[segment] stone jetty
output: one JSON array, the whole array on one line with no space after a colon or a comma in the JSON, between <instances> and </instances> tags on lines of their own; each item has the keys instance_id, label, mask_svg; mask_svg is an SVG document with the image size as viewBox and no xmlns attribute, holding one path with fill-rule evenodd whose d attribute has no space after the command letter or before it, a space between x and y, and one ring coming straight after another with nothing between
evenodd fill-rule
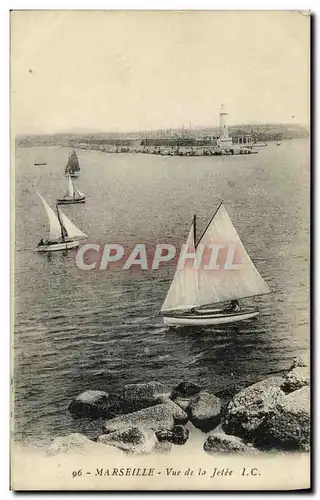
<instances>
[{"instance_id":1,"label":"stone jetty","mask_svg":"<svg viewBox=\"0 0 320 500\"><path fill-rule=\"evenodd\" d=\"M309 354L303 357L295 358L288 370L280 376L272 376L244 388L231 390L213 394L205 388L190 381L183 381L171 389L157 381L126 385L119 394L108 393L108 387L101 387L101 390L87 390L74 398L70 403L68 409L71 418L76 422L90 422L90 426L84 424L81 434L75 424L75 432L66 436L55 438L48 451L53 454L79 449L80 454L83 450L96 446L109 452L118 450L129 455L143 455L153 453L169 453L173 446L183 446L188 440L193 429L203 434L203 451L210 454L221 453L242 453L249 454L267 451L289 452L293 451L308 452L310 448L310 381Z\"/></svg>"},{"instance_id":2,"label":"stone jetty","mask_svg":"<svg viewBox=\"0 0 320 500\"><path fill-rule=\"evenodd\" d=\"M128 153L143 154L166 156L179 156L186 157L209 156L241 155L257 154L259 149L252 146L241 146L235 145L228 148L221 148L217 146L138 146L136 145L120 146L93 144L78 144L76 148L80 149L98 151L105 153L120 154Z\"/></svg>"}]
</instances>

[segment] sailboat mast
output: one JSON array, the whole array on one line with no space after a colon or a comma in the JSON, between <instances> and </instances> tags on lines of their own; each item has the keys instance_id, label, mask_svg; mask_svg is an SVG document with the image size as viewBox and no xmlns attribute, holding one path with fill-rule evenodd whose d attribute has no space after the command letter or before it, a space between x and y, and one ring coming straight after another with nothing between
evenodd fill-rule
<instances>
[{"instance_id":1,"label":"sailboat mast","mask_svg":"<svg viewBox=\"0 0 320 500\"><path fill-rule=\"evenodd\" d=\"M59 210L58 204L56 204L56 206L57 214L61 229L61 236L63 240L64 242L65 240L65 239L68 235L67 231L62 222Z\"/></svg>"},{"instance_id":2,"label":"sailboat mast","mask_svg":"<svg viewBox=\"0 0 320 500\"><path fill-rule=\"evenodd\" d=\"M196 244L196 214L194 214L193 219L193 223L194 239L194 247Z\"/></svg>"},{"instance_id":3,"label":"sailboat mast","mask_svg":"<svg viewBox=\"0 0 320 500\"><path fill-rule=\"evenodd\" d=\"M195 239L195 247L196 249L205 234L207 231L212 222L218 211L222 205L223 203L223 199L219 204L213 215L207 225L201 236L198 241L197 243Z\"/></svg>"}]
</instances>

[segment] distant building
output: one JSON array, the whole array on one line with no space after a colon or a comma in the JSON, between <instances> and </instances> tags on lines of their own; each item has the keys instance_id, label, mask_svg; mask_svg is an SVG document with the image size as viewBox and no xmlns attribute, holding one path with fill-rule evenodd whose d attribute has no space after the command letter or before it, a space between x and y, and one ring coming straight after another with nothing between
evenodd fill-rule
<instances>
[{"instance_id":1,"label":"distant building","mask_svg":"<svg viewBox=\"0 0 320 500\"><path fill-rule=\"evenodd\" d=\"M233 136L233 144L235 144L241 146L241 145L248 146L248 147L253 145L253 138L252 134L247 134L243 135L239 135Z\"/></svg>"}]
</instances>

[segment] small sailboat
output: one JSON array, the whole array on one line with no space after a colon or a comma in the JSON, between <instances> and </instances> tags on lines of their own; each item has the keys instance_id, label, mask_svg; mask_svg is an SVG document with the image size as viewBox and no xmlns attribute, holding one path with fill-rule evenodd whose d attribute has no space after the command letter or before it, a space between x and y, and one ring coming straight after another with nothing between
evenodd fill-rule
<instances>
[{"instance_id":1,"label":"small sailboat","mask_svg":"<svg viewBox=\"0 0 320 500\"><path fill-rule=\"evenodd\" d=\"M73 150L68 159L67 163L65 167L65 174L66 176L70 175L72 177L79 177L80 167L79 160L75 150Z\"/></svg>"},{"instance_id":2,"label":"small sailboat","mask_svg":"<svg viewBox=\"0 0 320 500\"><path fill-rule=\"evenodd\" d=\"M188 251L196 252L200 243L207 249L213 243L217 245L234 244L241 252L241 268L236 270L226 269L207 269L203 266L185 266L181 269L177 266L176 272L160 312L162 313L164 324L175 327L182 326L205 326L232 323L257 317L260 311L254 307L240 307L238 300L241 299L269 293L270 289L254 265L243 245L222 201L198 242L196 238L196 219L195 215L186 244Z\"/></svg>"},{"instance_id":3,"label":"small sailboat","mask_svg":"<svg viewBox=\"0 0 320 500\"><path fill-rule=\"evenodd\" d=\"M89 237L75 226L69 218L60 210L58 204L56 207L56 214L54 211L47 203L40 193L37 193L42 201L49 219L50 226L49 237L45 242L42 238L36 248L36 251L41 252L47 252L65 250L78 247L81 239L85 239Z\"/></svg>"},{"instance_id":4,"label":"small sailboat","mask_svg":"<svg viewBox=\"0 0 320 500\"><path fill-rule=\"evenodd\" d=\"M58 198L57 201L58 204L70 204L81 203L85 203L85 195L78 190L74 184L71 178L70 173L68 176L68 184L66 193L63 198Z\"/></svg>"}]
</instances>

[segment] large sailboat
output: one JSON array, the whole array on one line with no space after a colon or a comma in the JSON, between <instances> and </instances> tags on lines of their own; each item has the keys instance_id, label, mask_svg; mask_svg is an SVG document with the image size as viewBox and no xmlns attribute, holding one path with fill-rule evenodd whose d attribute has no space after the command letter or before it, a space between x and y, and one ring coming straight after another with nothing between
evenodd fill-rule
<instances>
[{"instance_id":1,"label":"large sailboat","mask_svg":"<svg viewBox=\"0 0 320 500\"><path fill-rule=\"evenodd\" d=\"M62 198L58 198L57 201L58 204L70 204L81 203L85 203L85 195L78 190L74 184L71 178L70 173L68 176L68 184L66 193Z\"/></svg>"},{"instance_id":2,"label":"large sailboat","mask_svg":"<svg viewBox=\"0 0 320 500\"><path fill-rule=\"evenodd\" d=\"M196 252L200 244L207 249L211 244L224 246L231 244L241 252L241 267L236 270L226 269L206 269L205 265L177 267L173 280L161 309L165 325L176 327L181 326L202 326L232 323L253 318L259 315L259 310L254 307L240 307L239 300L243 298L247 298L269 293L270 289L251 260L243 245L223 203L221 202L200 239L196 240L196 219L195 215L187 240L186 247L188 251Z\"/></svg>"},{"instance_id":3,"label":"large sailboat","mask_svg":"<svg viewBox=\"0 0 320 500\"><path fill-rule=\"evenodd\" d=\"M41 239L35 250L41 252L49 252L69 249L78 247L81 239L85 239L89 237L76 226L72 222L60 209L58 205L56 207L56 214L54 211L47 203L40 193L38 193L48 216L50 225L49 238L46 240Z\"/></svg>"},{"instance_id":4,"label":"large sailboat","mask_svg":"<svg viewBox=\"0 0 320 500\"><path fill-rule=\"evenodd\" d=\"M65 167L65 174L66 176L70 175L72 177L79 177L80 167L79 160L75 150L73 150L73 151L69 156L67 163Z\"/></svg>"}]
</instances>

